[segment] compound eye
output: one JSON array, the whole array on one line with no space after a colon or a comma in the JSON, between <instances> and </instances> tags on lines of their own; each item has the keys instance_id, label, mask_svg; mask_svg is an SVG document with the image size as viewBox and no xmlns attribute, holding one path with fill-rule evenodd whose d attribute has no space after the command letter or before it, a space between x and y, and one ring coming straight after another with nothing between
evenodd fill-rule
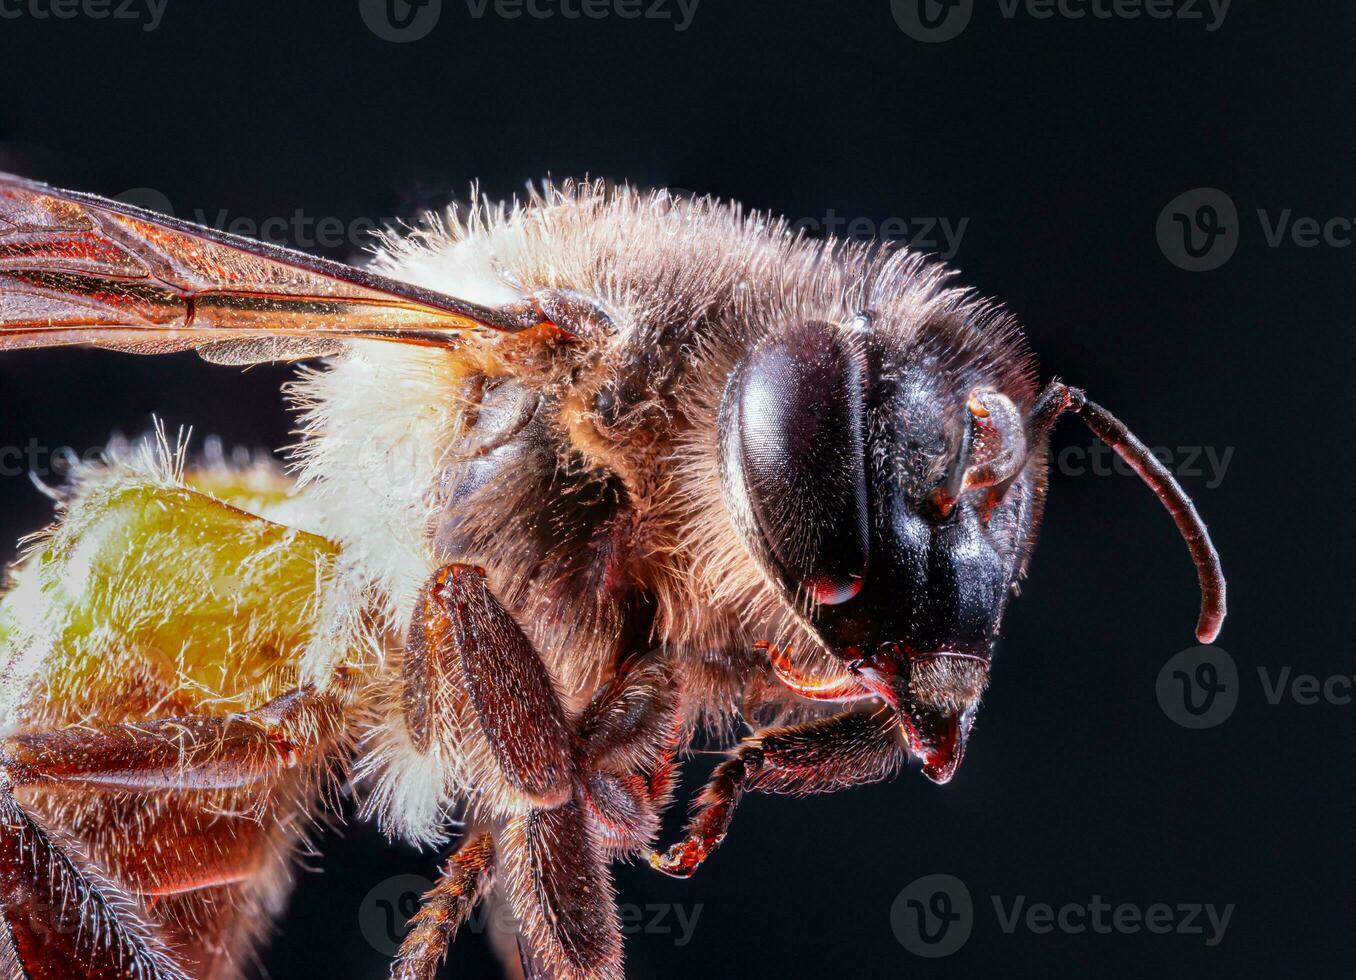
<instances>
[{"instance_id":1,"label":"compound eye","mask_svg":"<svg viewBox=\"0 0 1356 980\"><path fill-rule=\"evenodd\" d=\"M750 546L792 592L801 589L824 605L846 602L861 590L869 556L869 520L864 444L865 418L863 373L859 356L846 336L831 324L813 321L767 339L749 353L728 381L721 407L722 472L733 513Z\"/></svg>"}]
</instances>

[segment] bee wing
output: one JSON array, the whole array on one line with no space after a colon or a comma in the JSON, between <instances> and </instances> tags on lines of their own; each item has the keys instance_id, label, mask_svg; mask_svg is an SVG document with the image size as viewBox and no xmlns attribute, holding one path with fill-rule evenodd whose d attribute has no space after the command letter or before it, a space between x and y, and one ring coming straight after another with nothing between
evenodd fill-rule
<instances>
[{"instance_id":1,"label":"bee wing","mask_svg":"<svg viewBox=\"0 0 1356 980\"><path fill-rule=\"evenodd\" d=\"M519 332L535 323L352 267L154 213L122 203L0 174L0 349L85 344L140 353L163 353L196 348L208 360L238 364L305 358L336 352L347 339L374 339L444 347L469 331Z\"/></svg>"}]
</instances>

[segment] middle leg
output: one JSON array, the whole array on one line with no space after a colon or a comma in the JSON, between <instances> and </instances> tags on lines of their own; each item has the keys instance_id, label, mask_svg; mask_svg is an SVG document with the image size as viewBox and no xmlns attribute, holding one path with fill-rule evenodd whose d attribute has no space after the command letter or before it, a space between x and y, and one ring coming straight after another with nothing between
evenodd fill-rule
<instances>
[{"instance_id":1,"label":"middle leg","mask_svg":"<svg viewBox=\"0 0 1356 980\"><path fill-rule=\"evenodd\" d=\"M496 830L495 854L508 897L532 947L532 956L556 977L595 980L620 976L621 936L605 849L584 805L588 746L575 734L546 667L527 635L489 589L481 570L456 563L436 572L421 597L406 645L403 669L403 715L412 746L424 752L443 739L483 756L480 806L503 822ZM460 724L455 692L464 692L472 731L453 731Z\"/></svg>"}]
</instances>

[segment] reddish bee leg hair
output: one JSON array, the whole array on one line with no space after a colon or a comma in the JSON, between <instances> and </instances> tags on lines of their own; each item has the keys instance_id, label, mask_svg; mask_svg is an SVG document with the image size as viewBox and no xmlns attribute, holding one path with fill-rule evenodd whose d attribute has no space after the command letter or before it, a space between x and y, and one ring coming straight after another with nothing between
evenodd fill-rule
<instances>
[{"instance_id":1,"label":"reddish bee leg hair","mask_svg":"<svg viewBox=\"0 0 1356 980\"><path fill-rule=\"evenodd\" d=\"M581 716L578 726L581 749L580 766L589 769L601 768L621 772L641 772L654 767L674 740L676 717L672 694L673 677L667 665L660 657L648 657L637 664L619 672L598 690Z\"/></svg>"},{"instance_id":2,"label":"reddish bee leg hair","mask_svg":"<svg viewBox=\"0 0 1356 980\"><path fill-rule=\"evenodd\" d=\"M452 700L439 691L456 682L465 691L477 724L505 784L514 792L516 808L497 831L497 853L508 896L530 946L534 962L560 980L598 980L620 976L621 935L610 875L596 828L579 799L581 750L544 664L522 629L492 594L480 569L455 563L434 574L421 598L407 642L403 665L403 712L413 746L425 752L457 721L446 712L456 710Z\"/></svg>"},{"instance_id":3,"label":"reddish bee leg hair","mask_svg":"<svg viewBox=\"0 0 1356 980\"><path fill-rule=\"evenodd\" d=\"M72 788L88 790L234 789L270 781L335 737L342 721L343 702L340 696L308 688L289 692L255 710L232 715L173 718L97 727L76 727L47 732L19 734L0 740L0 767L15 787Z\"/></svg>"},{"instance_id":4,"label":"reddish bee leg hair","mask_svg":"<svg viewBox=\"0 0 1356 980\"><path fill-rule=\"evenodd\" d=\"M401 946L392 974L393 980L433 980L450 944L461 926L493 886L495 857L493 835L489 832L480 832L469 838L445 865L434 888L424 895L419 911L411 918L407 935Z\"/></svg>"},{"instance_id":5,"label":"reddish bee leg hair","mask_svg":"<svg viewBox=\"0 0 1356 980\"><path fill-rule=\"evenodd\" d=\"M800 725L762 730L743 741L716 770L698 800L684 837L665 852L650 854L651 866L674 877L688 878L725 838L737 804L747 790L796 795L834 791L888 779L897 772L907 754L907 744L894 713L847 712Z\"/></svg>"},{"instance_id":6,"label":"reddish bee leg hair","mask_svg":"<svg viewBox=\"0 0 1356 980\"><path fill-rule=\"evenodd\" d=\"M84 860L78 852L52 839L21 806L15 792L28 788L82 792L142 790L231 790L269 782L281 773L319 755L332 742L342 723L343 703L338 696L307 689L286 694L252 712L223 717L194 717L16 735L0 740L0 970L20 980L114 980L120 978L167 980L186 976L138 912L136 902ZM184 890L197 885L186 880Z\"/></svg>"}]
</instances>

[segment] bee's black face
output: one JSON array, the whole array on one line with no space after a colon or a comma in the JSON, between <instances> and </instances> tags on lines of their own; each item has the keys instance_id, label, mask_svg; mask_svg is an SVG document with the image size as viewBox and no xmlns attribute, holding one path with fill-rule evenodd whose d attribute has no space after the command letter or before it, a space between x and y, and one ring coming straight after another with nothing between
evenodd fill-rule
<instances>
[{"instance_id":1,"label":"bee's black face","mask_svg":"<svg viewBox=\"0 0 1356 980\"><path fill-rule=\"evenodd\" d=\"M1030 544L1039 496L1025 441L1025 422L1009 398L982 385L983 379L915 357L905 360L864 333L813 322L767 339L747 355L727 384L722 407L722 452L727 499L747 544L799 609L826 649L843 659L867 686L897 708L930 778L945 782L959 764L975 709L988 677L990 655L1004 609Z\"/></svg>"}]
</instances>

